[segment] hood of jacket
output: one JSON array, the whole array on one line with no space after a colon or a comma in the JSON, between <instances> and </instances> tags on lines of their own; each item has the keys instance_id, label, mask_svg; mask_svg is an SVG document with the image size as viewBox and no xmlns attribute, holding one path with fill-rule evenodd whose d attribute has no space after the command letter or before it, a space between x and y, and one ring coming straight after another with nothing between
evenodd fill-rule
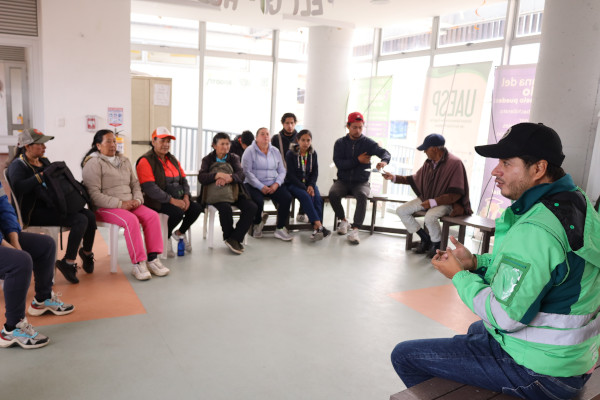
<instances>
[{"instance_id":1,"label":"hood of jacket","mask_svg":"<svg viewBox=\"0 0 600 400\"><path fill-rule=\"evenodd\" d=\"M296 143L292 143L290 146L290 150L292 151L295 156L297 156L299 155L300 145ZM307 153L309 154L313 154L314 152L314 150L312 144L311 145L308 149Z\"/></svg>"}]
</instances>

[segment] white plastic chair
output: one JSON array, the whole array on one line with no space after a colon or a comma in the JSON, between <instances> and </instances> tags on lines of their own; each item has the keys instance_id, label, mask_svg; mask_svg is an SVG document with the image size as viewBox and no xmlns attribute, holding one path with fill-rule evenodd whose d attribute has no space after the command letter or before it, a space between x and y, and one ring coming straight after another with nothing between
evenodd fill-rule
<instances>
[{"instance_id":1,"label":"white plastic chair","mask_svg":"<svg viewBox=\"0 0 600 400\"><path fill-rule=\"evenodd\" d=\"M213 249L214 243L214 224L215 216L218 211L213 205L208 205L205 211L204 216L203 235L203 239L208 239L208 247ZM235 215L241 211L236 207L232 205L232 209ZM246 243L247 236L244 236L244 240L243 244L247 244Z\"/></svg>"},{"instance_id":2,"label":"white plastic chair","mask_svg":"<svg viewBox=\"0 0 600 400\"><path fill-rule=\"evenodd\" d=\"M118 246L119 232L120 228L118 225L105 222L97 221L97 227L105 227L109 229L108 248L108 254L110 257L110 269L111 273L117 273L118 250Z\"/></svg>"},{"instance_id":3,"label":"white plastic chair","mask_svg":"<svg viewBox=\"0 0 600 400\"><path fill-rule=\"evenodd\" d=\"M161 229L163 237L163 253L158 256L163 259L169 258L167 252L170 245L169 241L170 239L168 236L168 220L169 216L167 214L159 213L160 220L161 224ZM191 227L185 234L188 242L191 243L192 239Z\"/></svg>"}]
</instances>

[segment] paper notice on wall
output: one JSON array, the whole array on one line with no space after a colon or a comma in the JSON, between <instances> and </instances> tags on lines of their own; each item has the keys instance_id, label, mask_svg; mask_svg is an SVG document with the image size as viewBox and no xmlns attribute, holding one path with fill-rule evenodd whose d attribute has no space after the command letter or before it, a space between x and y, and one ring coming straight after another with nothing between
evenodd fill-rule
<instances>
[{"instance_id":1,"label":"paper notice on wall","mask_svg":"<svg viewBox=\"0 0 600 400\"><path fill-rule=\"evenodd\" d=\"M154 105L159 106L170 106L170 98L171 94L170 92L171 88L170 85L160 84L154 84Z\"/></svg>"}]
</instances>

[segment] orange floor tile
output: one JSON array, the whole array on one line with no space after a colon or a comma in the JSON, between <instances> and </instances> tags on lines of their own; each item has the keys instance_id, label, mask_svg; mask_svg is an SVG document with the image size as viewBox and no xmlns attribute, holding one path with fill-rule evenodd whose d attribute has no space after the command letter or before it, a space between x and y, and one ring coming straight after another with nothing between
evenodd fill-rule
<instances>
[{"instance_id":1,"label":"orange floor tile","mask_svg":"<svg viewBox=\"0 0 600 400\"><path fill-rule=\"evenodd\" d=\"M110 259L107 245L99 233L97 233L93 249L95 256L95 271L90 275L81 270L78 271L79 284L72 284L67 281L60 272L56 271L54 291L60 293L63 301L74 304L76 308L73 313L63 316L57 316L47 313L39 317L26 316L33 326L39 326L125 316L146 313L145 309L120 267L116 274L110 273ZM58 249L58 258L62 258L69 233L65 233L63 239L63 250ZM34 285L32 281L28 295L28 305L34 294ZM4 298L0 295L0 310L4 310ZM77 263L82 264L78 257Z\"/></svg>"},{"instance_id":2,"label":"orange floor tile","mask_svg":"<svg viewBox=\"0 0 600 400\"><path fill-rule=\"evenodd\" d=\"M460 334L466 333L470 324L480 319L467 307L463 303L452 284L437 286L428 288L399 292L390 294L391 297L400 302Z\"/></svg>"}]
</instances>

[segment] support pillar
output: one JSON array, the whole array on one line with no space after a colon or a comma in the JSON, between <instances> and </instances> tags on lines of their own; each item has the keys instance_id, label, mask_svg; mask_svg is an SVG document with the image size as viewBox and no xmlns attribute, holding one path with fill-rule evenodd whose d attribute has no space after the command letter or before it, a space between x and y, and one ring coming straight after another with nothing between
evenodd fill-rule
<instances>
[{"instance_id":1,"label":"support pillar","mask_svg":"<svg viewBox=\"0 0 600 400\"><path fill-rule=\"evenodd\" d=\"M333 148L336 140L345 135L346 110L350 87L350 67L353 30L348 28L320 27L313 27L309 29L308 52L308 61L305 103L305 127L313 133L313 145L318 154L319 166L318 187L325 196L337 175L337 168L329 168L333 161Z\"/></svg>"},{"instance_id":2,"label":"support pillar","mask_svg":"<svg viewBox=\"0 0 600 400\"><path fill-rule=\"evenodd\" d=\"M589 173L597 132L600 107L600 42L598 38L600 22L600 2L588 0L545 0L540 52L536 75L532 104L530 121L543 123L555 129L561 137L564 152L566 156L563 167L567 173L571 174L576 184L585 188L592 179L599 180L599 173Z\"/></svg>"}]
</instances>

